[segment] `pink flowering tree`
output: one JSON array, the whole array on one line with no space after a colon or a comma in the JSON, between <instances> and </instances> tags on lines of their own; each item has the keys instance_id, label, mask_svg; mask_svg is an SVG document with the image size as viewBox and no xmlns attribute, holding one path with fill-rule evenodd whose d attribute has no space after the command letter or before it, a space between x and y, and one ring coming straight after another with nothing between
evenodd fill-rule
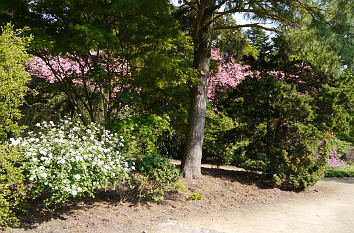
<instances>
[{"instance_id":1,"label":"pink flowering tree","mask_svg":"<svg viewBox=\"0 0 354 233\"><path fill-rule=\"evenodd\" d=\"M27 68L31 75L39 78L51 85L55 85L59 92L63 92L72 107L72 113L77 113L84 124L91 122L95 122L99 119L98 110L103 113L103 117L105 124L109 125L111 122L111 115L116 109L122 106L122 103L117 102L116 96L124 87L123 80L130 76L128 62L122 59L112 58L109 54L102 51L91 51L85 59L71 54L60 55L54 56L43 51L40 56L35 56L28 64ZM97 110L97 103L99 107Z\"/></svg>"}]
</instances>

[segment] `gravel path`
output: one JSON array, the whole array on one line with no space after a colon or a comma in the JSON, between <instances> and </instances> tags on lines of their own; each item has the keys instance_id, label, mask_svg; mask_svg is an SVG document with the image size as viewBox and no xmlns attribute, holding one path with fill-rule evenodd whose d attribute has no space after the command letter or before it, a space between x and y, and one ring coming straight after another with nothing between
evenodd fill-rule
<instances>
[{"instance_id":1,"label":"gravel path","mask_svg":"<svg viewBox=\"0 0 354 233\"><path fill-rule=\"evenodd\" d=\"M316 185L320 188L325 191L323 195L319 196L304 197L299 199L291 200L286 200L270 204L258 204L244 207L233 211L215 214L211 213L200 216L196 216L180 221L168 221L146 230L149 233L169 233L190 232L196 233L200 232L209 233L223 233L240 232L245 233L249 232L256 233L272 232L301 233L311 232L312 233L354 233L354 178L325 178Z\"/></svg>"}]
</instances>

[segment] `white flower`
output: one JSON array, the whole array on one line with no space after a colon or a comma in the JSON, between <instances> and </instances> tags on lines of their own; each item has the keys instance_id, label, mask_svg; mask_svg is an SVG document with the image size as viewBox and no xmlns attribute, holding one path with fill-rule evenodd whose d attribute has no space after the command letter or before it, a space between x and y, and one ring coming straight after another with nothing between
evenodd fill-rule
<instances>
[{"instance_id":1,"label":"white flower","mask_svg":"<svg viewBox=\"0 0 354 233\"><path fill-rule=\"evenodd\" d=\"M76 187L75 183L74 185L73 183L72 188L75 189Z\"/></svg>"},{"instance_id":2,"label":"white flower","mask_svg":"<svg viewBox=\"0 0 354 233\"><path fill-rule=\"evenodd\" d=\"M33 142L37 139L33 138L28 139L29 142Z\"/></svg>"},{"instance_id":3,"label":"white flower","mask_svg":"<svg viewBox=\"0 0 354 233\"><path fill-rule=\"evenodd\" d=\"M82 192L82 188L80 187L79 186L77 190L80 192Z\"/></svg>"},{"instance_id":4,"label":"white flower","mask_svg":"<svg viewBox=\"0 0 354 233\"><path fill-rule=\"evenodd\" d=\"M40 166L39 168L40 170L44 170L45 169L44 166Z\"/></svg>"},{"instance_id":5,"label":"white flower","mask_svg":"<svg viewBox=\"0 0 354 233\"><path fill-rule=\"evenodd\" d=\"M77 191L76 190L72 190L72 195L75 196L77 195Z\"/></svg>"},{"instance_id":6,"label":"white flower","mask_svg":"<svg viewBox=\"0 0 354 233\"><path fill-rule=\"evenodd\" d=\"M49 121L49 125L50 123L53 127L54 126L54 122L53 121Z\"/></svg>"},{"instance_id":7,"label":"white flower","mask_svg":"<svg viewBox=\"0 0 354 233\"><path fill-rule=\"evenodd\" d=\"M103 165L104 163L104 162L100 160L98 163L98 165Z\"/></svg>"},{"instance_id":8,"label":"white flower","mask_svg":"<svg viewBox=\"0 0 354 233\"><path fill-rule=\"evenodd\" d=\"M11 145L16 146L20 143L20 142L19 138L18 140L16 140L13 138L11 138L10 141L11 141Z\"/></svg>"},{"instance_id":9,"label":"white flower","mask_svg":"<svg viewBox=\"0 0 354 233\"><path fill-rule=\"evenodd\" d=\"M32 157L33 162L37 162L38 160L38 159L34 157L33 159Z\"/></svg>"},{"instance_id":10,"label":"white flower","mask_svg":"<svg viewBox=\"0 0 354 233\"><path fill-rule=\"evenodd\" d=\"M47 155L46 151L42 150L39 152L44 155Z\"/></svg>"},{"instance_id":11,"label":"white flower","mask_svg":"<svg viewBox=\"0 0 354 233\"><path fill-rule=\"evenodd\" d=\"M65 162L65 161L62 157L58 162L58 164L64 164Z\"/></svg>"},{"instance_id":12,"label":"white flower","mask_svg":"<svg viewBox=\"0 0 354 233\"><path fill-rule=\"evenodd\" d=\"M45 157L41 157L40 160L44 161L44 160L48 159Z\"/></svg>"},{"instance_id":13,"label":"white flower","mask_svg":"<svg viewBox=\"0 0 354 233\"><path fill-rule=\"evenodd\" d=\"M40 123L37 123L36 126L39 127L40 127Z\"/></svg>"},{"instance_id":14,"label":"white flower","mask_svg":"<svg viewBox=\"0 0 354 233\"><path fill-rule=\"evenodd\" d=\"M28 179L31 181L33 181L35 178L35 176L32 176Z\"/></svg>"},{"instance_id":15,"label":"white flower","mask_svg":"<svg viewBox=\"0 0 354 233\"><path fill-rule=\"evenodd\" d=\"M78 180L82 177L78 174L77 174L74 176L76 180Z\"/></svg>"},{"instance_id":16,"label":"white flower","mask_svg":"<svg viewBox=\"0 0 354 233\"><path fill-rule=\"evenodd\" d=\"M68 187L67 186L64 190L64 191L69 192L72 190Z\"/></svg>"},{"instance_id":17,"label":"white flower","mask_svg":"<svg viewBox=\"0 0 354 233\"><path fill-rule=\"evenodd\" d=\"M47 174L45 173L41 173L41 177L46 178L47 176Z\"/></svg>"}]
</instances>

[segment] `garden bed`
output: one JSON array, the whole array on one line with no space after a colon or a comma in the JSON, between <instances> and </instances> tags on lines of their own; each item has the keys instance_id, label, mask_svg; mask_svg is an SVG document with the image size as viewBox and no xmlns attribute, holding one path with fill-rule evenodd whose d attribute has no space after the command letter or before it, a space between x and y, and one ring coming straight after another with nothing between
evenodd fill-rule
<instances>
[{"instance_id":1,"label":"garden bed","mask_svg":"<svg viewBox=\"0 0 354 233\"><path fill-rule=\"evenodd\" d=\"M272 203L282 200L295 198L321 195L322 190L315 186L303 192L294 192L284 191L273 187L269 182L261 180L259 175L240 170L229 165L227 169L203 168L203 178L195 180L182 180L185 187L185 191L181 190L169 193L163 202L156 203L148 201L141 202L140 206L135 206L130 203L121 202L118 194L113 192L99 193L95 199L89 199L74 203L66 208L54 212L44 209L34 211L21 218L23 226L19 228L14 228L8 229L8 232L99 232L141 232L149 227L168 220L180 220L193 216L211 213L220 213L249 205L265 203ZM199 193L203 199L192 201L187 199L194 193Z\"/></svg>"}]
</instances>

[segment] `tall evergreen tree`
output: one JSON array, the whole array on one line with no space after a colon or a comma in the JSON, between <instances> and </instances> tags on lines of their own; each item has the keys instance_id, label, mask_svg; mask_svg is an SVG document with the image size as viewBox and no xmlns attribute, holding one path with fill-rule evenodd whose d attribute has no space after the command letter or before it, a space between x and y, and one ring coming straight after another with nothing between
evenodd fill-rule
<instances>
[{"instance_id":1,"label":"tall evergreen tree","mask_svg":"<svg viewBox=\"0 0 354 233\"><path fill-rule=\"evenodd\" d=\"M202 148L204 136L204 129L208 88L208 81L210 73L210 61L212 41L212 33L218 30L227 29L239 29L245 27L255 27L270 30L277 31L277 29L269 28L263 24L268 20L280 24L284 30L299 27L300 23L307 28L314 28L326 24L327 28L320 27L326 31L331 31L336 21L340 22L347 22L353 18L343 17L337 20L333 17L334 22L328 25L328 19L323 12L327 13L327 3L331 3L334 1L315 1L289 0L283 1L263 0L249 1L227 0L183 0L181 8L188 13L188 18L192 19L193 25L191 33L193 39L194 51L194 58L193 67L198 71L198 81L193 84L190 89L190 99L189 124L186 142L184 157L182 164L183 176L187 178L201 178L201 170ZM245 14L250 18L259 21L256 23L252 23L240 25L224 25L213 26L218 19L234 13L241 13ZM337 54L333 52L331 55L335 61ZM342 35L344 31L338 30L338 35ZM309 19L307 22L301 18ZM339 11L335 7L333 11ZM343 0L336 0L339 2Z\"/></svg>"}]
</instances>

